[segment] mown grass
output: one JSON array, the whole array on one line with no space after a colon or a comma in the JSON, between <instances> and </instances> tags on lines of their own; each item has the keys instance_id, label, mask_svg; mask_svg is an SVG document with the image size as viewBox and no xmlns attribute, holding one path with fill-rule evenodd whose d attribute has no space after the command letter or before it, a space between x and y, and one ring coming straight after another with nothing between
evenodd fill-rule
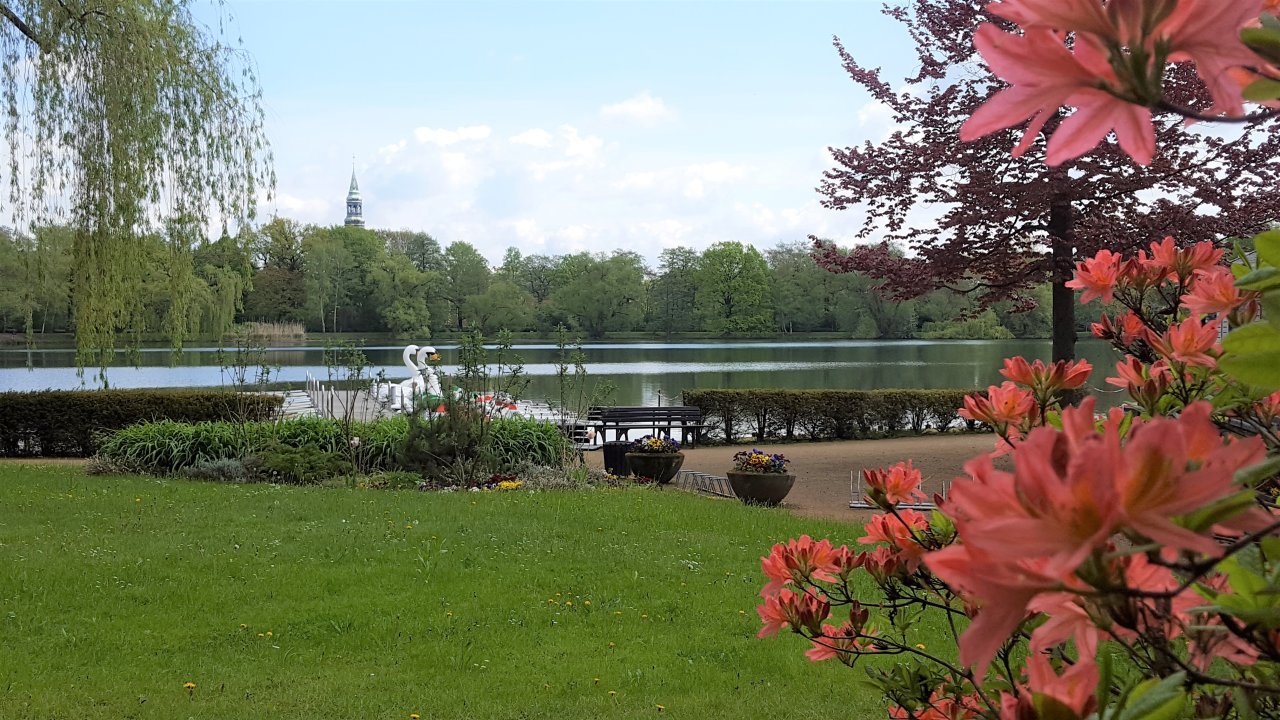
<instances>
[{"instance_id":1,"label":"mown grass","mask_svg":"<svg viewBox=\"0 0 1280 720\"><path fill-rule=\"evenodd\" d=\"M218 484L133 477L87 477L75 466L0 465L0 718L409 718L510 718L745 717L884 717L882 700L854 685L862 671L805 661L801 639L757 640L758 559L772 541L806 532L851 541L857 529L665 490L437 494Z\"/></svg>"}]
</instances>

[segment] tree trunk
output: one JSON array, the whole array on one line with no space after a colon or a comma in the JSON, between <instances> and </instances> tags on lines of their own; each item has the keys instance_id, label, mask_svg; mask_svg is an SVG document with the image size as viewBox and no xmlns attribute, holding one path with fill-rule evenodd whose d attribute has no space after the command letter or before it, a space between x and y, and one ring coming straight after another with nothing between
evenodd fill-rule
<instances>
[{"instance_id":1,"label":"tree trunk","mask_svg":"<svg viewBox=\"0 0 1280 720\"><path fill-rule=\"evenodd\" d=\"M1058 196L1051 204L1048 226L1051 244L1052 324L1052 361L1073 360L1075 356L1076 333L1075 326L1075 292L1065 284L1074 276L1074 216L1070 201Z\"/></svg>"}]
</instances>

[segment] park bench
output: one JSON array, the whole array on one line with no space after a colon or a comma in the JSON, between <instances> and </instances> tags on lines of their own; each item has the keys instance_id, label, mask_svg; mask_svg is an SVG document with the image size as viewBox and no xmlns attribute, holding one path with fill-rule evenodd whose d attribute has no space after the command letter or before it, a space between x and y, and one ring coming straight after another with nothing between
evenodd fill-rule
<instances>
[{"instance_id":1,"label":"park bench","mask_svg":"<svg viewBox=\"0 0 1280 720\"><path fill-rule=\"evenodd\" d=\"M683 446L691 447L696 445L704 428L701 409L693 406L671 406L659 407L637 406L593 407L588 412L587 424L597 430L599 439L603 441L606 431L611 431L616 440L627 440L629 431L634 430L644 431L648 434L676 437L675 433L679 431L679 440Z\"/></svg>"}]
</instances>

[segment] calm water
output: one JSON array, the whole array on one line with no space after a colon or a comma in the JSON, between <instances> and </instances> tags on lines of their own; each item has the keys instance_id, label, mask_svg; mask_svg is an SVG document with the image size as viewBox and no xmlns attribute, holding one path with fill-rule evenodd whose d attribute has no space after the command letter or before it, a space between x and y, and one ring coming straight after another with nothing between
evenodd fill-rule
<instances>
[{"instance_id":1,"label":"calm water","mask_svg":"<svg viewBox=\"0 0 1280 720\"><path fill-rule=\"evenodd\" d=\"M998 373L1003 358L1015 355L1048 359L1049 341L849 341L793 342L599 343L584 346L589 377L616 385L613 401L619 404L670 404L686 388L974 388L1002 381ZM139 367L112 367L106 372L110 385L117 388L218 386L228 382L218 365L214 348L189 348L173 365L169 349L142 350ZM77 378L72 349L32 350L0 350L0 390L74 389L100 387L94 371ZM530 343L515 347L533 381L526 395L532 399L549 398L559 393L555 375L555 345ZM276 380L301 384L308 373L325 378L321 347L290 347L270 350L269 362L280 367ZM1106 344L1091 339L1078 344L1078 354L1095 365L1094 383L1100 385L1116 361L1112 350ZM409 377L400 357L403 346L371 346L364 349L369 358L394 381ZM456 359L456 345L438 345L449 372L455 369L449 362Z\"/></svg>"}]
</instances>

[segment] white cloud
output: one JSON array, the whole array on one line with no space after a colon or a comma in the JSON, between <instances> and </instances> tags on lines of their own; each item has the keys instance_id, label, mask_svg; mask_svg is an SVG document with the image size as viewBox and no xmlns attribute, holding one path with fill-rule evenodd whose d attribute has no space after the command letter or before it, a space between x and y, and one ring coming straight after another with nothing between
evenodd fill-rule
<instances>
[{"instance_id":1,"label":"white cloud","mask_svg":"<svg viewBox=\"0 0 1280 720\"><path fill-rule=\"evenodd\" d=\"M550 147L553 136L548 132L540 128L533 128L512 136L508 140L510 143L532 147L541 148Z\"/></svg>"},{"instance_id":2,"label":"white cloud","mask_svg":"<svg viewBox=\"0 0 1280 720\"><path fill-rule=\"evenodd\" d=\"M461 127L455 130L437 129L425 127L420 127L414 130L414 137L419 143L446 146L465 141L478 141L487 139L491 133L491 128L484 125Z\"/></svg>"},{"instance_id":3,"label":"white cloud","mask_svg":"<svg viewBox=\"0 0 1280 720\"><path fill-rule=\"evenodd\" d=\"M601 156L606 144L603 139L594 135L583 135L576 127L566 124L559 127L559 138L562 142L557 144L562 148L563 159L530 163L527 168L535 180L543 181L550 174L566 169L602 164Z\"/></svg>"},{"instance_id":4,"label":"white cloud","mask_svg":"<svg viewBox=\"0 0 1280 720\"><path fill-rule=\"evenodd\" d=\"M369 227L422 229L446 244L461 240L476 246L491 262L499 263L508 246L529 253L552 254L633 250L654 264L661 250L682 245L699 250L719 241L741 241L765 250L781 242L803 241L808 233L842 240L854 236L862 216L858 209L837 213L822 208L811 188L818 174L830 162L817 151L771 158L754 155L721 156L697 150L678 154L678 148L620 142L586 124L503 127L497 123L443 131L406 128L397 136L379 138L375 159L356 170L365 198L364 216ZM341 223L350 169L342 153L335 151L309 158L309 164L281 180L275 205L282 216L324 225Z\"/></svg>"},{"instance_id":5,"label":"white cloud","mask_svg":"<svg viewBox=\"0 0 1280 720\"><path fill-rule=\"evenodd\" d=\"M654 125L674 118L675 114L665 103L661 98L652 96L647 90L620 102L603 106L599 111L602 118L622 120L645 125Z\"/></svg>"}]
</instances>

